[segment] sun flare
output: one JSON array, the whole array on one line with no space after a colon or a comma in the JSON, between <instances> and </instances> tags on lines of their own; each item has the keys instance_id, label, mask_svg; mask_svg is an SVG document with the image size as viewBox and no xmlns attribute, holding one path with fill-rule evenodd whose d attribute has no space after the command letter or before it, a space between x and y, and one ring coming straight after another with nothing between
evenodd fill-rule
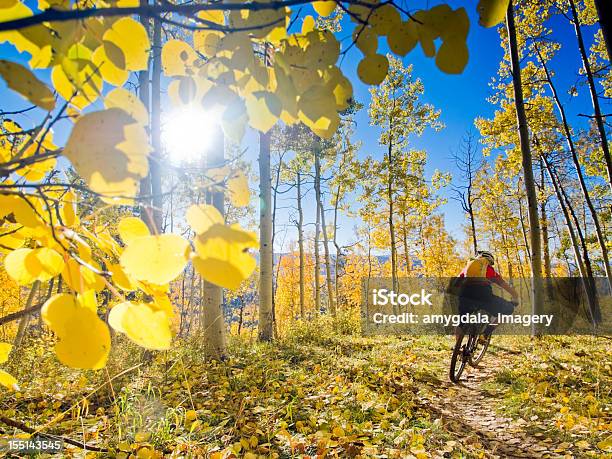
<instances>
[{"instance_id":1,"label":"sun flare","mask_svg":"<svg viewBox=\"0 0 612 459\"><path fill-rule=\"evenodd\" d=\"M207 154L219 127L218 120L212 112L194 107L186 107L169 112L162 124L162 143L172 162L194 162L200 159Z\"/></svg>"}]
</instances>

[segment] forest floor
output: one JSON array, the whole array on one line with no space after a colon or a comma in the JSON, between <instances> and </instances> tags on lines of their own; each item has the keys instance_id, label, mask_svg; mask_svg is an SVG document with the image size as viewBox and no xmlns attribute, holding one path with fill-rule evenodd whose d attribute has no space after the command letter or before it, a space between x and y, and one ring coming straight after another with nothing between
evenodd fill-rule
<instances>
[{"instance_id":1,"label":"forest floor","mask_svg":"<svg viewBox=\"0 0 612 459\"><path fill-rule=\"evenodd\" d=\"M467 369L460 385L450 383L447 376L452 337L363 337L352 334L348 324L321 319L293 327L287 337L272 344L257 344L245 338L231 340L228 362L204 360L199 337L180 342L173 351L148 354L126 342L116 343L106 370L79 372L58 365L49 347L49 337L33 339L16 363L7 368L21 380L21 392L0 393L0 438L23 434L22 427L62 436L104 451L91 453L69 445L61 457L203 457L221 458L366 457L406 458L539 457L612 457L611 389L612 383L611 341L607 338L579 337L552 337L540 338L496 336L479 369Z\"/></svg>"}]
</instances>

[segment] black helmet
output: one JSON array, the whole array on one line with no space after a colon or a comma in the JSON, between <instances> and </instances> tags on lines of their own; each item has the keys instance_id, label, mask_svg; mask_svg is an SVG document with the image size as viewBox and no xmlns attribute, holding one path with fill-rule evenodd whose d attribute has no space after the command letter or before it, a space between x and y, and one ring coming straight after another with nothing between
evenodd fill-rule
<instances>
[{"instance_id":1,"label":"black helmet","mask_svg":"<svg viewBox=\"0 0 612 459\"><path fill-rule=\"evenodd\" d=\"M481 251L477 251L477 256L485 258L489 261L491 266L495 265L494 264L494 257L492 253L488 251L482 250Z\"/></svg>"}]
</instances>

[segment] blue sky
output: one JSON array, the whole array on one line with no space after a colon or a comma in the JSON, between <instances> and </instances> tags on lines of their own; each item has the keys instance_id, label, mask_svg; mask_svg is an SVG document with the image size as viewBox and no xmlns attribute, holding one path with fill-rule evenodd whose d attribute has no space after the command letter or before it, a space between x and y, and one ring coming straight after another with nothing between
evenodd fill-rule
<instances>
[{"instance_id":1,"label":"blue sky","mask_svg":"<svg viewBox=\"0 0 612 459\"><path fill-rule=\"evenodd\" d=\"M441 132L426 131L422 137L413 139L411 143L414 148L425 149L429 156L427 171L428 177L435 169L455 173L450 156L452 149L456 149L464 133L472 127L477 116L491 117L495 108L486 101L491 92L488 84L496 73L503 53L497 31L493 29L484 29L478 25L474 3L463 1L447 1L454 8L466 5L471 24L468 40L470 56L468 65L462 75L447 75L438 70L433 59L426 58L418 45L403 61L407 64L413 64L413 75L423 80L425 87L423 100L432 104L441 111L441 119L446 126ZM566 91L579 77L580 61L573 30L563 18L556 18L552 24L554 36L564 45L552 64L557 84L564 99L570 120L576 126L585 126L584 118L577 117L578 113L592 113L587 87L578 86L579 96L571 98ZM359 154L360 159L368 155L380 158L384 150L378 145L379 128L369 125L367 110L370 98L368 87L360 82L356 76L356 67L362 55L354 46L343 60L341 69L353 82L355 98L365 106L356 116L355 140L361 140L363 144ZM451 199L440 210L445 214L447 228L456 237L463 237L462 225L465 220L457 203ZM12 91L7 90L4 82L0 80L0 91L1 109L7 111L26 107L27 103ZM280 232L277 236L276 250L281 250L280 241L295 239L295 230L289 225L286 235L282 224L287 222L291 211L281 208L278 213ZM357 222L343 216L340 221L339 239L341 243L349 243L354 240L353 228ZM28 56L17 54L13 47L5 43L0 45L0 57L27 64ZM249 134L245 140L248 160L255 161L257 154L256 136ZM40 120L40 112L33 111L16 119L26 126ZM55 130L57 144L62 144L68 132L68 123ZM314 221L314 207L311 199L307 199L305 209L307 221ZM416 2L410 7L431 6L439 2ZM340 33L340 38L346 38L352 30L351 24ZM49 81L49 71L36 71L40 78ZM593 28L588 28L586 32L587 44L591 43ZM385 40L380 40L379 53L387 52ZM295 204L281 199L278 204L282 207ZM258 166L254 161L253 170L257 172ZM309 14L306 7L302 15ZM443 195L449 196L448 189ZM293 200L294 193L289 193Z\"/></svg>"}]
</instances>

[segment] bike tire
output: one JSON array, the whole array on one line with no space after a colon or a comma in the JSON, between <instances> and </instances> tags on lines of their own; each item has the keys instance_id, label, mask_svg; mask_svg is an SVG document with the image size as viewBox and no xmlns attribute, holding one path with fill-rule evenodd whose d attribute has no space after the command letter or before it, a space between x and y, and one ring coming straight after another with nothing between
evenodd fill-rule
<instances>
[{"instance_id":1,"label":"bike tire","mask_svg":"<svg viewBox=\"0 0 612 459\"><path fill-rule=\"evenodd\" d=\"M454 383L458 383L467 363L469 359L469 350L472 344L473 335L466 335L463 332L459 340L457 338L453 351L450 364L449 375L450 380ZM468 341L464 341L466 337Z\"/></svg>"},{"instance_id":2,"label":"bike tire","mask_svg":"<svg viewBox=\"0 0 612 459\"><path fill-rule=\"evenodd\" d=\"M490 343L491 335L488 335L484 343L479 343L479 338L480 337L476 336L474 344L474 348L472 353L470 353L469 362L470 366L475 367L480 363L486 352Z\"/></svg>"}]
</instances>

